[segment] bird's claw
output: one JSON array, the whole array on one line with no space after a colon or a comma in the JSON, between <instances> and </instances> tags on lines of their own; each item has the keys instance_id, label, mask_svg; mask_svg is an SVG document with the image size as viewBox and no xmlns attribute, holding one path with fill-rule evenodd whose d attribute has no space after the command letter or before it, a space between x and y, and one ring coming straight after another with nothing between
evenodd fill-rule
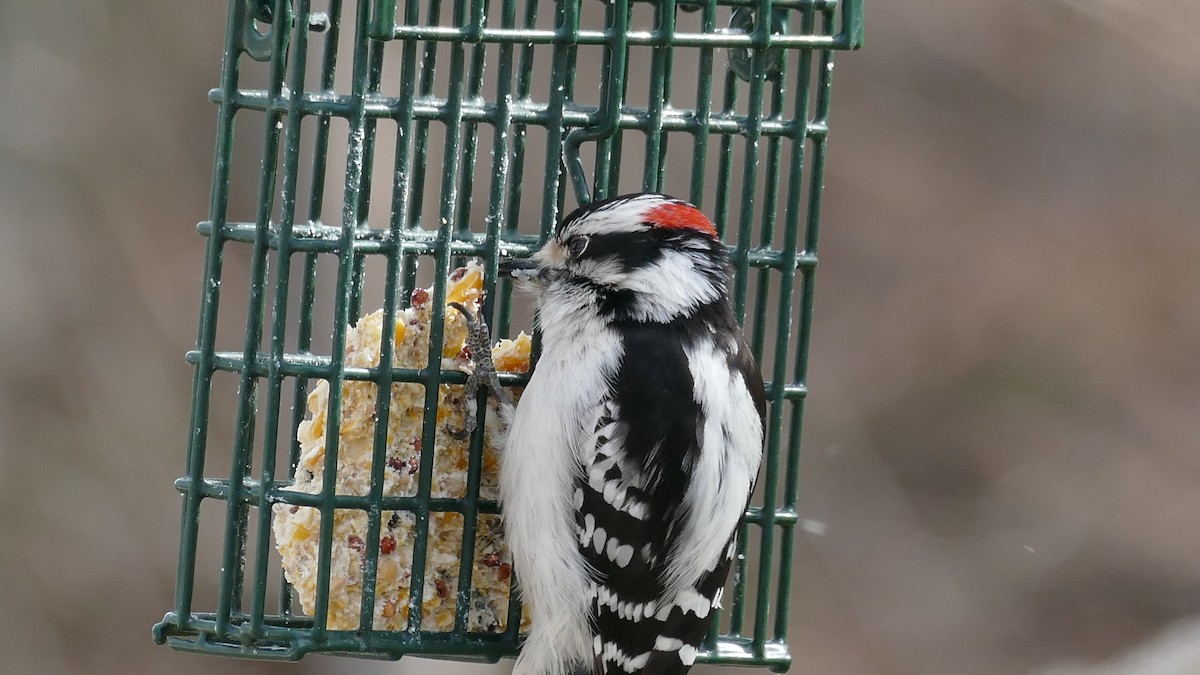
<instances>
[{"instance_id":1,"label":"bird's claw","mask_svg":"<svg viewBox=\"0 0 1200 675\"><path fill-rule=\"evenodd\" d=\"M480 327L482 320L469 310L462 304L458 302L452 301L447 304L464 316L468 329L468 336L467 340L468 346L472 341L472 331L477 331ZM485 336L490 342L490 334ZM487 331L486 325L484 325L482 330Z\"/></svg>"},{"instance_id":2,"label":"bird's claw","mask_svg":"<svg viewBox=\"0 0 1200 675\"><path fill-rule=\"evenodd\" d=\"M462 430L447 432L453 437L460 440L470 437L477 425L476 395L481 384L486 387L502 405L511 405L511 399L506 391L501 387L491 356L491 338L490 329L481 315L477 315L458 302L451 302L447 304L465 317L468 331L466 345L472 356L474 367L468 375L465 387L465 396L469 410Z\"/></svg>"}]
</instances>

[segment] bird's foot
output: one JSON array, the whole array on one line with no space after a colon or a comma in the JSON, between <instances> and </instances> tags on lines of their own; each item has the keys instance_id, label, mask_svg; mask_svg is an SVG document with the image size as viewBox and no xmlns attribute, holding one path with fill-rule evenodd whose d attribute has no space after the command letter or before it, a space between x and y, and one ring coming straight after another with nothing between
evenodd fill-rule
<instances>
[{"instance_id":1,"label":"bird's foot","mask_svg":"<svg viewBox=\"0 0 1200 675\"><path fill-rule=\"evenodd\" d=\"M490 330L483 317L469 310L462 304L453 301L448 305L463 315L466 320L468 331L465 345L471 354L474 365L468 376L465 388L465 396L468 407L468 413L463 430L447 432L453 437L459 439L466 439L475 431L477 424L477 408L475 399L480 385L485 386L503 406L511 405L511 398L501 385L491 357L491 337Z\"/></svg>"}]
</instances>

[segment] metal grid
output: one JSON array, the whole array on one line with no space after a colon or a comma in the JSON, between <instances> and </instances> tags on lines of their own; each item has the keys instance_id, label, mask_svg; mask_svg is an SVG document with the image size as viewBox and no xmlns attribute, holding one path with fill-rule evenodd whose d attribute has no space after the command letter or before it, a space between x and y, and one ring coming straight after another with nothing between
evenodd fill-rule
<instances>
[{"instance_id":1,"label":"metal grid","mask_svg":"<svg viewBox=\"0 0 1200 675\"><path fill-rule=\"evenodd\" d=\"M768 381L769 411L764 473L740 540L738 565L699 662L789 667L786 641L800 441L833 51L861 45L861 0L733 0L630 2L506 0L326 0L231 0L221 86L209 96L219 107L210 219L198 225L208 242L197 348L186 356L196 371L186 475L175 482L184 499L175 606L155 628L155 639L182 650L291 661L313 651L396 658L408 653L492 662L515 653L518 642L515 602L503 634L469 633L465 616L472 575L460 573L456 628L442 633L419 631L422 597L413 593L407 632L372 629L373 594L364 591L359 631L332 631L325 626L334 509L366 510L370 542L378 539L384 509L417 514L411 587L422 587L430 512L461 512L465 528L463 566L471 564L477 516L497 512L498 504L478 498L480 435L474 441L466 498L431 500L432 442L424 444L416 497L383 497L382 474L385 421L377 426L371 495L334 495L338 434L327 437L324 491L312 496L285 490L297 461L296 425L309 387L319 378L330 382L327 428L338 430L342 381L369 380L386 393L395 381L424 384L427 412L436 406L438 385L464 382L461 372L393 368L392 342L384 339L379 368L346 368L343 355L347 329L361 314L371 261L383 260L384 325L390 325L417 282L417 260L433 261L433 307L444 308L447 273L455 261L477 256L486 268L484 312L501 334L508 334L514 308L508 282L495 285L499 249L518 257L537 249L565 209L568 183L579 203L624 191L672 189L712 215L736 262L735 301ZM316 617L300 614L271 554L270 513L276 502L318 507L322 515ZM264 132L254 221L231 216L236 118L260 117ZM218 319L227 252L234 246L250 270L241 350L218 350ZM213 478L209 436L215 374L237 377L236 419L226 478ZM204 567L197 563L205 503L225 505L214 611L196 611ZM391 176L378 176L376 147L387 125L395 125ZM326 191L342 172L340 225L324 225ZM373 181L390 191L386 226L373 225L372 204ZM330 158L338 120L347 124L344 168ZM325 282L334 297L328 326L313 317ZM368 547L362 586L373 589L379 548ZM242 70L263 64L266 89L245 86ZM439 363L441 309L432 322L430 363ZM488 186L486 212L472 202L477 183ZM491 165L479 157L486 129L491 128ZM344 92L335 64L353 58ZM319 278L320 261L337 261L333 278ZM425 415L423 437L433 439L436 415ZM302 181L309 185L306 214L297 207ZM292 406L293 424L280 424L283 404ZM388 395L380 395L378 419L387 420ZM599 83L579 74L598 64ZM333 333L327 351L317 345L323 332ZM542 149L541 171L528 173Z\"/></svg>"}]
</instances>

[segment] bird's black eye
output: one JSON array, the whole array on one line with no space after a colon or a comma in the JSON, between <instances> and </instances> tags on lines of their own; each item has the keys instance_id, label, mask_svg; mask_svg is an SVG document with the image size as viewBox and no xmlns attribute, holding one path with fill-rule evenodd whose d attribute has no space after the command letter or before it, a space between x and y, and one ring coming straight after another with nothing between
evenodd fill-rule
<instances>
[{"instance_id":1,"label":"bird's black eye","mask_svg":"<svg viewBox=\"0 0 1200 675\"><path fill-rule=\"evenodd\" d=\"M571 257L576 258L582 255L588 246L589 240L587 236L577 235L569 238L566 242L566 247Z\"/></svg>"}]
</instances>

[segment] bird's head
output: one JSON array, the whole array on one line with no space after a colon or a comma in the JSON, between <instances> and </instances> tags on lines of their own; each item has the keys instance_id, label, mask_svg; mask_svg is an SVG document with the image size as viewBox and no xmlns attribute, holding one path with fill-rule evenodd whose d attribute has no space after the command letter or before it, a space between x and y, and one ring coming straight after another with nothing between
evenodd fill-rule
<instances>
[{"instance_id":1,"label":"bird's head","mask_svg":"<svg viewBox=\"0 0 1200 675\"><path fill-rule=\"evenodd\" d=\"M692 315L699 309L725 299L729 274L728 257L711 221L690 203L660 194L631 194L596 202L577 209L562 220L551 239L529 259L504 261L500 270L526 282L537 293L542 306L553 303L565 311L591 311L606 322L622 321L666 323Z\"/></svg>"}]
</instances>

